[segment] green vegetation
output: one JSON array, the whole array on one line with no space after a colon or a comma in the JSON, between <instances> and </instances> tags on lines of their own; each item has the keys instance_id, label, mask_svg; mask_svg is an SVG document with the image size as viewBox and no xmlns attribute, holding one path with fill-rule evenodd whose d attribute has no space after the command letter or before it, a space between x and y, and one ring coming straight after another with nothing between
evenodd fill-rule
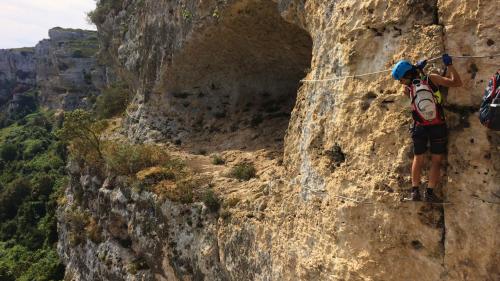
<instances>
[{"instance_id":1,"label":"green vegetation","mask_svg":"<svg viewBox=\"0 0 500 281\"><path fill-rule=\"evenodd\" d=\"M105 121L99 121L89 112L79 109L72 112L66 112L63 127L55 133L63 141L69 144L69 150L72 158L80 163L84 163L99 170L102 168L104 158L103 153L104 142L101 135L107 124Z\"/></svg>"},{"instance_id":2,"label":"green vegetation","mask_svg":"<svg viewBox=\"0 0 500 281\"><path fill-rule=\"evenodd\" d=\"M95 56L95 55L99 49L99 43L97 37L91 36L84 39L77 39L68 41L65 45L69 50L73 58L89 58Z\"/></svg>"},{"instance_id":3,"label":"green vegetation","mask_svg":"<svg viewBox=\"0 0 500 281\"><path fill-rule=\"evenodd\" d=\"M244 180L246 181L254 177L255 177L256 173L255 167L254 167L253 163L241 163L232 168L229 174L231 177L236 178L240 180Z\"/></svg>"},{"instance_id":4,"label":"green vegetation","mask_svg":"<svg viewBox=\"0 0 500 281\"><path fill-rule=\"evenodd\" d=\"M215 165L221 165L225 164L225 160L218 154L215 154L211 156L211 163Z\"/></svg>"},{"instance_id":5,"label":"green vegetation","mask_svg":"<svg viewBox=\"0 0 500 281\"><path fill-rule=\"evenodd\" d=\"M138 273L137 272L141 270L145 270L149 269L149 267L146 261L143 257L139 257L131 262L127 267L127 272L134 275Z\"/></svg>"},{"instance_id":6,"label":"green vegetation","mask_svg":"<svg viewBox=\"0 0 500 281\"><path fill-rule=\"evenodd\" d=\"M121 8L123 0L96 0L97 4L96 9L92 11L87 14L89 20L97 25L101 24L105 21L107 14L111 12L112 10L117 11Z\"/></svg>"},{"instance_id":7,"label":"green vegetation","mask_svg":"<svg viewBox=\"0 0 500 281\"><path fill-rule=\"evenodd\" d=\"M194 180L189 179L184 163L178 159L170 156L163 148L154 145L121 143L103 140L102 133L106 127L106 122L97 120L91 113L81 110L66 113L63 126L57 133L61 140L68 144L71 159L83 164L92 169L94 174L103 175L109 173L128 177L132 186L138 191L146 188L160 195L172 194L168 198L185 203L192 203L193 190L200 185Z\"/></svg>"},{"instance_id":8,"label":"green vegetation","mask_svg":"<svg viewBox=\"0 0 500 281\"><path fill-rule=\"evenodd\" d=\"M185 179L187 180L182 180L176 183L176 185L175 189L171 190L171 192L167 193L167 196L170 200L183 203L193 203L194 201L194 191L198 186L196 182L191 179Z\"/></svg>"},{"instance_id":9,"label":"green vegetation","mask_svg":"<svg viewBox=\"0 0 500 281\"><path fill-rule=\"evenodd\" d=\"M61 280L64 276L64 268L57 255L55 248L57 240L57 223L55 213L58 199L61 195L66 182L65 173L65 154L64 147L53 134L52 121L49 114L37 112L26 116L18 120L12 125L0 130L0 259L0 280Z\"/></svg>"},{"instance_id":10,"label":"green vegetation","mask_svg":"<svg viewBox=\"0 0 500 281\"><path fill-rule=\"evenodd\" d=\"M171 167L176 164L165 150L163 150L156 146L150 145L135 145L123 143L108 144L105 153L105 163L106 161L108 171L116 175L134 175L138 172L149 167L160 166ZM166 178L171 176L167 176L169 172L168 170L161 175L167 174Z\"/></svg>"},{"instance_id":11,"label":"green vegetation","mask_svg":"<svg viewBox=\"0 0 500 281\"><path fill-rule=\"evenodd\" d=\"M79 109L72 112L66 112L65 119L62 128L56 133L59 138L69 145L70 157L76 161L98 170L100 173L109 172L118 175L135 176L135 174L144 169L156 166L162 166L168 169L176 169L181 170L183 166L177 160L172 158L161 148L153 145L120 143L108 141L104 141L102 134L108 123L104 120L98 120L89 112Z\"/></svg>"},{"instance_id":12,"label":"green vegetation","mask_svg":"<svg viewBox=\"0 0 500 281\"><path fill-rule=\"evenodd\" d=\"M124 112L130 100L131 96L131 91L125 84L121 83L115 83L102 91L100 96L97 99L95 112L99 118L110 118Z\"/></svg>"},{"instance_id":13,"label":"green vegetation","mask_svg":"<svg viewBox=\"0 0 500 281\"><path fill-rule=\"evenodd\" d=\"M13 48L9 50L20 52L34 53L35 52L35 48L33 47L22 47L18 48Z\"/></svg>"},{"instance_id":14,"label":"green vegetation","mask_svg":"<svg viewBox=\"0 0 500 281\"><path fill-rule=\"evenodd\" d=\"M29 91L16 94L16 109L8 113L5 107L0 110L0 128L6 127L12 125L17 121L23 124L24 120L24 117L31 113L35 112L37 109L37 101L36 103L38 93L36 89L25 89ZM15 91L15 87L14 84L3 83L8 91ZM2 87L2 83L0 82L0 87Z\"/></svg>"},{"instance_id":15,"label":"green vegetation","mask_svg":"<svg viewBox=\"0 0 500 281\"><path fill-rule=\"evenodd\" d=\"M213 190L209 189L203 194L203 198L202 198L204 203L208 208L210 211L215 213L216 212L220 209L221 205L221 199L215 194Z\"/></svg>"},{"instance_id":16,"label":"green vegetation","mask_svg":"<svg viewBox=\"0 0 500 281\"><path fill-rule=\"evenodd\" d=\"M77 209L72 209L65 212L64 215L64 220L69 227L69 242L72 247L76 247L85 241L86 237L86 228L90 223L90 215Z\"/></svg>"},{"instance_id":17,"label":"green vegetation","mask_svg":"<svg viewBox=\"0 0 500 281\"><path fill-rule=\"evenodd\" d=\"M12 245L12 243L0 242L0 280L5 281L9 280L26 281L38 281L61 280L64 278L64 266L60 263L59 258L55 250L50 248L43 248L35 250L31 250L21 245Z\"/></svg>"},{"instance_id":18,"label":"green vegetation","mask_svg":"<svg viewBox=\"0 0 500 281\"><path fill-rule=\"evenodd\" d=\"M186 20L191 20L193 16L191 11L190 11L185 8L184 8L181 13L182 13L182 17Z\"/></svg>"}]
</instances>

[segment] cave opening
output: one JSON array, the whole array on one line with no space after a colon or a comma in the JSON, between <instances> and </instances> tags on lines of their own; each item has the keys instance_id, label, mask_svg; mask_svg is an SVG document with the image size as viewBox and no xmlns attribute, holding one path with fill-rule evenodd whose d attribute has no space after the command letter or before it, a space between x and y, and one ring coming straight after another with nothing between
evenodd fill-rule
<instances>
[{"instance_id":1,"label":"cave opening","mask_svg":"<svg viewBox=\"0 0 500 281\"><path fill-rule=\"evenodd\" d=\"M228 8L220 17L217 23L199 32L193 32L180 52L172 57L172 66L167 70L165 88L167 94L163 96L169 105L170 117L172 112L186 128L183 133L182 143L214 151L232 149L252 150L265 149L282 151L284 137L296 99L300 81L308 71L311 63L312 39L306 31L298 26L284 20L279 13L276 2L268 0L256 0Z\"/></svg>"}]
</instances>

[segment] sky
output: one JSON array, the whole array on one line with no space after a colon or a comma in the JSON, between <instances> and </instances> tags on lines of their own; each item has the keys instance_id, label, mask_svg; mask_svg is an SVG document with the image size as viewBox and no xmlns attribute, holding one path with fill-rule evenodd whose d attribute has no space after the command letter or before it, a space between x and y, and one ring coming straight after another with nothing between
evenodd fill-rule
<instances>
[{"instance_id":1,"label":"sky","mask_svg":"<svg viewBox=\"0 0 500 281\"><path fill-rule=\"evenodd\" d=\"M48 37L48 29L58 26L65 28L78 28L96 30L95 26L87 21L86 13L95 8L95 0L0 0L0 49L26 47L34 47L39 41Z\"/></svg>"}]
</instances>

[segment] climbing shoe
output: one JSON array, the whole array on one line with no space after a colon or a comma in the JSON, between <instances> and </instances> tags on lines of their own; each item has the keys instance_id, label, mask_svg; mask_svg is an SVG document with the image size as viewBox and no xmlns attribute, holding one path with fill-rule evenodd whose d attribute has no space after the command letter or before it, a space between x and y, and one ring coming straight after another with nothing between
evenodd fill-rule
<instances>
[{"instance_id":1,"label":"climbing shoe","mask_svg":"<svg viewBox=\"0 0 500 281\"><path fill-rule=\"evenodd\" d=\"M424 191L424 193L423 198L425 202L434 203L442 203L442 200L437 197L434 193L432 188L426 188Z\"/></svg>"},{"instance_id":2,"label":"climbing shoe","mask_svg":"<svg viewBox=\"0 0 500 281\"><path fill-rule=\"evenodd\" d=\"M407 201L421 201L421 197L420 195L419 188L417 187L412 187L407 198L404 199Z\"/></svg>"}]
</instances>

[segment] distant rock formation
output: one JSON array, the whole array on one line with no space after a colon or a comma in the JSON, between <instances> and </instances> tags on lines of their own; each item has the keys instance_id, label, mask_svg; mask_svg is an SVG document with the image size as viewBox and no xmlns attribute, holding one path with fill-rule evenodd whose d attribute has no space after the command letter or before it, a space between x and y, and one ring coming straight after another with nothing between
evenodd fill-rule
<instances>
[{"instance_id":1,"label":"distant rock formation","mask_svg":"<svg viewBox=\"0 0 500 281\"><path fill-rule=\"evenodd\" d=\"M19 85L24 85L31 88L35 86L36 82L36 76L35 69L36 65L34 53L34 48L24 48L20 49L0 50L0 106L4 105L11 100L14 88Z\"/></svg>"},{"instance_id":2,"label":"distant rock formation","mask_svg":"<svg viewBox=\"0 0 500 281\"><path fill-rule=\"evenodd\" d=\"M12 114L25 106L17 103L29 96L33 96L40 106L49 109L73 110L77 108L89 108L103 87L107 84L109 70L104 66L99 64L96 57L99 47L97 32L75 29L65 29L58 27L49 30L49 39L42 40L34 48L5 49L0 51L0 107L4 113ZM14 98L15 94L24 97ZM5 107L10 107L6 112Z\"/></svg>"}]
</instances>

